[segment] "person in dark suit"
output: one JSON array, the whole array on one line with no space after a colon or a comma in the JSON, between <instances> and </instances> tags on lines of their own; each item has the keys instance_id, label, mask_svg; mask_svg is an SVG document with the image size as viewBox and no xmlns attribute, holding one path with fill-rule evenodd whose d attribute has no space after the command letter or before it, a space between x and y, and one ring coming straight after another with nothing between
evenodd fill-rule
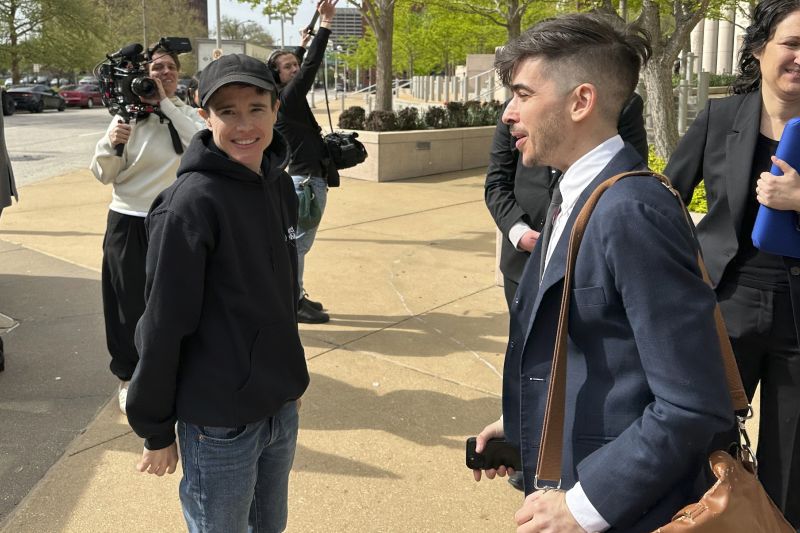
<instances>
[{"instance_id":1,"label":"person in dark suit","mask_svg":"<svg viewBox=\"0 0 800 533\"><path fill-rule=\"evenodd\" d=\"M553 193L552 213L524 271L511 313L510 336L505 358L502 417L478 434L477 450L482 450L488 438L503 437L520 447L526 498L515 517L520 532L651 531L670 521L674 513L707 490L707 459L714 436L733 427L734 413L726 382L713 314L716 303L712 289L704 283L696 260L697 244L680 205L668 189L654 178L632 177L614 186L601 198L587 226L577 259L569 300L570 310L561 489L541 491L537 481L537 460L564 279L569 234L584 203L598 185L619 172L647 168L638 152L618 136L617 123L622 107L633 92L641 66L651 55L646 33L599 14L570 14L541 22L506 45L495 64L502 80L515 94L503 115L525 166L547 165L565 173Z\"/></svg>"},{"instance_id":2,"label":"person in dark suit","mask_svg":"<svg viewBox=\"0 0 800 533\"><path fill-rule=\"evenodd\" d=\"M777 178L769 173L777 146L787 120L800 116L800 3L796 0L763 0L755 9L752 25L747 29L740 56L739 73L732 87L734 95L723 99L712 99L685 134L664 171L687 202L699 182L704 180L709 212L698 224L697 232L737 360L745 389L750 400L761 383L759 437L757 455L759 466L758 475L767 492L795 528L800 528L800 351L797 332L800 327L800 260L765 253L754 247L751 236L760 202L775 208L800 210L798 203L781 201L800 181L796 171L780 160L785 175ZM784 183L782 192L774 183Z\"/></svg>"},{"instance_id":3,"label":"person in dark suit","mask_svg":"<svg viewBox=\"0 0 800 533\"><path fill-rule=\"evenodd\" d=\"M523 270L543 226L552 191L560 174L557 170L545 166L525 167L519 158L508 125L504 124L501 117L498 122L493 141L485 185L485 202L494 220L504 237L501 244L500 269L503 274L505 298L510 309ZM635 92L628 101L621 112L618 127L622 139L632 145L646 162L648 158L648 146L643 114L643 99Z\"/></svg>"},{"instance_id":4,"label":"person in dark suit","mask_svg":"<svg viewBox=\"0 0 800 533\"><path fill-rule=\"evenodd\" d=\"M507 124L503 123L501 115L496 128L485 185L485 203L503 236L501 244L500 267L504 280L504 294L510 311L522 272L543 227L553 188L561 174L555 169L545 166L525 167L519 157ZM643 99L635 92L625 105L620 115L618 127L621 138L632 145L646 162L648 156L648 146L643 114ZM523 490L521 472L508 477L509 483L518 490Z\"/></svg>"}]
</instances>

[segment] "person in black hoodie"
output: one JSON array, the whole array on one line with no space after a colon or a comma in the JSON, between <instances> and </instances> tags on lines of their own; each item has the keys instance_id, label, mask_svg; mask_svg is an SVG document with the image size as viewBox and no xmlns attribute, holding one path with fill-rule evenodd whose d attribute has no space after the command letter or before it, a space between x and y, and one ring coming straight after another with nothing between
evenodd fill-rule
<instances>
[{"instance_id":1,"label":"person in black hoodie","mask_svg":"<svg viewBox=\"0 0 800 533\"><path fill-rule=\"evenodd\" d=\"M278 107L275 81L264 62L241 54L223 56L204 69L199 83L200 113L208 127L193 138L180 164L177 181L157 197L146 219L149 241L146 265L146 309L136 329L136 345L141 355L126 398L129 424L146 442L138 470L158 475L174 472L177 466L176 423L183 470L180 498L189 531L283 531L287 521L288 478L296 446L299 400L310 380L295 318L299 298L295 237L298 203L291 180L283 169L289 157L284 138L273 129Z\"/></svg>"},{"instance_id":2,"label":"person in black hoodie","mask_svg":"<svg viewBox=\"0 0 800 533\"><path fill-rule=\"evenodd\" d=\"M313 85L320 65L323 60L338 0L319 0L316 7L321 17L320 26L301 65L298 58L304 56L304 47L299 47L296 51L280 50L273 52L267 63L280 85L280 107L275 128L286 137L291 149L291 161L289 169L298 196L302 195L304 187L311 187L321 212L324 212L327 199L327 187L339 187L339 175L329 158L327 150L321 136L321 129L313 115L306 98ZM329 321L329 315L323 311L323 305L307 298L303 283L304 258L311 249L318 227L298 231L297 238L298 260L298 280L301 292L298 308L298 321L304 323L324 323Z\"/></svg>"}]
</instances>

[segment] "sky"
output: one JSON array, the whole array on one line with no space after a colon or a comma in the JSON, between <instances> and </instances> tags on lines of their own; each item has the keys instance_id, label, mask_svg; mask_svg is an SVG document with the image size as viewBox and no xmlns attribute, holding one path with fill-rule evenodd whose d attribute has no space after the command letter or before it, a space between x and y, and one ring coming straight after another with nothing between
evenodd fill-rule
<instances>
[{"instance_id":1,"label":"sky","mask_svg":"<svg viewBox=\"0 0 800 533\"><path fill-rule=\"evenodd\" d=\"M281 34L281 25L280 21L274 21L270 24L267 17L261 13L261 8L252 9L248 4L239 3L235 0L208 0L208 29L213 32L216 27L216 6L219 2L221 15L230 17L242 21L252 20L261 24L275 39L276 44L280 44ZM299 33L300 29L307 26L314 15L316 0L304 0L294 18L294 23L287 20L284 24L284 34L286 41L283 46L294 46L299 44ZM340 0L339 6L344 4L343 0Z\"/></svg>"}]
</instances>

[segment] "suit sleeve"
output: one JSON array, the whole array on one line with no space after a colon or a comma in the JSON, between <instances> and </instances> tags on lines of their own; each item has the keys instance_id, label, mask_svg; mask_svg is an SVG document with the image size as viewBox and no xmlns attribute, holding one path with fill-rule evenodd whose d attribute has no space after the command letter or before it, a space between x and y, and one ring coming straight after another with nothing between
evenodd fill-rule
<instances>
[{"instance_id":1,"label":"suit sleeve","mask_svg":"<svg viewBox=\"0 0 800 533\"><path fill-rule=\"evenodd\" d=\"M704 155L708 138L708 129L711 110L711 100L698 116L684 135L671 157L664 171L665 175L669 178L676 190L678 190L684 203L688 205L691 201L695 187L703 178L703 171Z\"/></svg>"},{"instance_id":2,"label":"suit sleeve","mask_svg":"<svg viewBox=\"0 0 800 533\"><path fill-rule=\"evenodd\" d=\"M485 185L485 201L488 209L497 226L507 239L509 230L518 222L523 222L530 225L530 220L523 208L518 204L514 193L515 175L518 162L518 152L513 148L511 135L508 126L502 122L502 116L498 121L493 139Z\"/></svg>"},{"instance_id":3,"label":"suit sleeve","mask_svg":"<svg viewBox=\"0 0 800 533\"><path fill-rule=\"evenodd\" d=\"M643 162L648 162L648 149L647 136L643 114L644 104L640 95L634 92L621 112L618 124L618 131L623 140L633 146L642 158Z\"/></svg>"},{"instance_id":4,"label":"suit sleeve","mask_svg":"<svg viewBox=\"0 0 800 533\"><path fill-rule=\"evenodd\" d=\"M577 466L578 478L588 498L607 522L622 530L634 523L679 483L692 476L692 469L705 459L714 436L731 428L733 423L733 408L727 386L713 314L716 303L715 294L702 279L696 260L696 247L688 226L675 202L674 209L628 197L607 203L603 210L604 197L593 216L597 229L591 237L600 240L606 265L612 275L629 323L652 400L639 418L612 441L592 453Z\"/></svg>"}]
</instances>

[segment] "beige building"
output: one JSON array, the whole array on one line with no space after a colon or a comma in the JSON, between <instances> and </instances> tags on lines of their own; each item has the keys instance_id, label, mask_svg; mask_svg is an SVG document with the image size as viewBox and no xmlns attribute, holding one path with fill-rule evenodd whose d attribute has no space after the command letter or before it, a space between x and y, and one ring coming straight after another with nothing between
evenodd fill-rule
<instances>
[{"instance_id":1,"label":"beige building","mask_svg":"<svg viewBox=\"0 0 800 533\"><path fill-rule=\"evenodd\" d=\"M723 14L723 20L702 19L691 33L690 43L691 51L695 57L693 70L695 74L701 71L707 71L713 74L735 74L737 66L739 53L746 29L751 22L749 14L750 6L749 2L739 2L736 8L728 8Z\"/></svg>"}]
</instances>

